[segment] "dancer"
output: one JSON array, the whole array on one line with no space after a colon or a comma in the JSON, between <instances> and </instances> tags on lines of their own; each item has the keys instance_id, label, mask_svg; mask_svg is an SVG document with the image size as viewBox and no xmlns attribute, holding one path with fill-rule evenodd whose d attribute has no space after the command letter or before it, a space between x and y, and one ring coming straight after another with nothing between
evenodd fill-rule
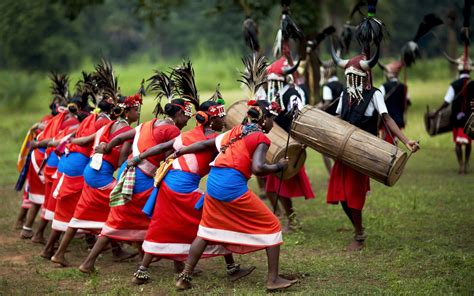
<instances>
[{"instance_id":1,"label":"dancer","mask_svg":"<svg viewBox=\"0 0 474 296\"><path fill-rule=\"evenodd\" d=\"M344 69L347 81L347 87L341 95L336 112L344 120L376 136L378 128L378 115L380 114L383 120L392 133L400 139L411 152L416 152L419 148L417 142L408 139L398 127L387 111L383 97L380 91L372 86L371 70L377 63L379 57L380 43L383 37L382 23L374 18L375 12L375 4L369 0L369 15L358 27L359 44L363 46L363 52L368 53L373 42L377 50L369 60L366 54L358 55L349 60L342 60L332 47L331 54L335 64ZM370 188L369 177L347 166L340 161L336 160L331 172L327 197L327 203L336 204L341 203L343 209L353 225L355 234L353 240L348 247L348 251L359 250L363 248L366 236L362 222L362 210L365 203L366 195ZM369 35L368 39L364 38Z\"/></svg>"}]
</instances>

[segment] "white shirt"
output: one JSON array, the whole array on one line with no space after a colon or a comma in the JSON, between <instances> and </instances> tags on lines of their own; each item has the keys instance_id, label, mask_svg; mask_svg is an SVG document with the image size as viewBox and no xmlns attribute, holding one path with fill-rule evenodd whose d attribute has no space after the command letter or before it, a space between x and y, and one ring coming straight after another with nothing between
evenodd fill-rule
<instances>
[{"instance_id":1,"label":"white shirt","mask_svg":"<svg viewBox=\"0 0 474 296\"><path fill-rule=\"evenodd\" d=\"M302 110L303 107L306 103L305 96L304 92L302 88L296 85L293 86L300 96L292 95L289 100L287 106L283 106L283 94L287 91L290 86L291 85L287 84L281 89L279 91L280 102L279 103L283 110L291 110L293 105L296 104L298 110Z\"/></svg>"},{"instance_id":2,"label":"white shirt","mask_svg":"<svg viewBox=\"0 0 474 296\"><path fill-rule=\"evenodd\" d=\"M384 113L388 113L387 109L385 104L384 97L380 91L375 91L373 95L373 97L368 106L364 114L365 116L369 117L373 115L375 109L376 110L380 115ZM340 115L342 111L342 92L341 94L341 98L338 103L338 105L336 111L337 114Z\"/></svg>"},{"instance_id":3,"label":"white shirt","mask_svg":"<svg viewBox=\"0 0 474 296\"><path fill-rule=\"evenodd\" d=\"M331 89L325 84L322 91L323 99L325 101L331 101L336 98L333 98ZM335 81L338 81L338 77L337 76L333 76L327 80L327 84L328 83Z\"/></svg>"},{"instance_id":4,"label":"white shirt","mask_svg":"<svg viewBox=\"0 0 474 296\"><path fill-rule=\"evenodd\" d=\"M386 95L386 91L384 86L382 84L379 88L379 89L381 92L384 98ZM394 78L390 79L390 82L398 82L398 79L397 78ZM410 98L408 93L407 91L406 98L408 99Z\"/></svg>"},{"instance_id":5,"label":"white shirt","mask_svg":"<svg viewBox=\"0 0 474 296\"><path fill-rule=\"evenodd\" d=\"M444 101L449 104L450 104L454 101L455 97L455 92L452 86L450 85L448 89L444 98ZM465 78L469 78L471 76L468 74L464 73L459 76L459 79Z\"/></svg>"}]
</instances>

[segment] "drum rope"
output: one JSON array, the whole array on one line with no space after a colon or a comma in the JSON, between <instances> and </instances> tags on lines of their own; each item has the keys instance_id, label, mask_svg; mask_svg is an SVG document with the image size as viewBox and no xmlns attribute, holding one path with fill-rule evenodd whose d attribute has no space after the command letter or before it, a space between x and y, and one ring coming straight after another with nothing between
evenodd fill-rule
<instances>
[{"instance_id":1,"label":"drum rope","mask_svg":"<svg viewBox=\"0 0 474 296\"><path fill-rule=\"evenodd\" d=\"M297 108L297 104L295 103L294 103L290 112L291 116L290 117L290 121L291 119L289 126L290 126L290 130L288 132L286 144L284 157L287 158L288 156L289 143L290 139L291 131L293 122L296 116L298 116ZM275 203L273 206L274 209L273 214L276 214L276 212L278 205L280 197L281 184L282 184L284 170L283 169L280 173L279 182Z\"/></svg>"},{"instance_id":2,"label":"drum rope","mask_svg":"<svg viewBox=\"0 0 474 296\"><path fill-rule=\"evenodd\" d=\"M347 143L353 133L357 128L356 126L351 126L349 130L347 131L345 136L340 147L339 147L338 151L336 155L336 160L342 161L342 157Z\"/></svg>"}]
</instances>

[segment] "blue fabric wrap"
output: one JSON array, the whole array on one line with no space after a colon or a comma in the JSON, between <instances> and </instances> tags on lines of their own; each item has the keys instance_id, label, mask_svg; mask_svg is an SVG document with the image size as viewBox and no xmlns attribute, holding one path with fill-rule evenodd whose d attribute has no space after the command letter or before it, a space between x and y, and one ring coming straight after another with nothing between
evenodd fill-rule
<instances>
[{"instance_id":1,"label":"blue fabric wrap","mask_svg":"<svg viewBox=\"0 0 474 296\"><path fill-rule=\"evenodd\" d=\"M46 149L45 147L38 147L40 148L36 148L43 153L45 153Z\"/></svg>"},{"instance_id":2,"label":"blue fabric wrap","mask_svg":"<svg viewBox=\"0 0 474 296\"><path fill-rule=\"evenodd\" d=\"M169 170L162 181L165 182L168 187L173 191L178 193L185 194L190 193L198 189L201 177L197 174L186 172L179 170ZM151 218L153 214L159 189L159 187L154 189L147 202L142 210L147 216Z\"/></svg>"},{"instance_id":3,"label":"blue fabric wrap","mask_svg":"<svg viewBox=\"0 0 474 296\"><path fill-rule=\"evenodd\" d=\"M52 152L48 155L48 159L47 160L46 165L50 167L57 167L59 162L59 158L56 153Z\"/></svg>"},{"instance_id":4,"label":"blue fabric wrap","mask_svg":"<svg viewBox=\"0 0 474 296\"><path fill-rule=\"evenodd\" d=\"M58 166L58 171L62 170L61 172L69 176L73 177L82 176L85 168L89 162L90 158L78 152L72 152L72 153L62 156Z\"/></svg>"},{"instance_id":5,"label":"blue fabric wrap","mask_svg":"<svg viewBox=\"0 0 474 296\"><path fill-rule=\"evenodd\" d=\"M142 210L142 211L147 217L152 218L157 197L159 189L159 187L155 187L152 192L145 205Z\"/></svg>"},{"instance_id":6,"label":"blue fabric wrap","mask_svg":"<svg viewBox=\"0 0 474 296\"><path fill-rule=\"evenodd\" d=\"M84 180L87 184L89 186L96 189L103 187L109 184L114 181L113 175L115 170L113 166L107 161L103 160L101 168L98 171L90 167L91 166L87 164L83 172Z\"/></svg>"},{"instance_id":7,"label":"blue fabric wrap","mask_svg":"<svg viewBox=\"0 0 474 296\"><path fill-rule=\"evenodd\" d=\"M64 173L66 164L66 160L64 156L60 158L58 163L57 170L60 173Z\"/></svg>"},{"instance_id":8,"label":"blue fabric wrap","mask_svg":"<svg viewBox=\"0 0 474 296\"><path fill-rule=\"evenodd\" d=\"M230 202L238 198L244 194L248 191L247 180L243 174L237 170L231 168L211 167L211 169L207 181L207 192L209 196L220 201L226 202ZM204 201L204 196L196 203L195 208L198 209L202 208Z\"/></svg>"},{"instance_id":9,"label":"blue fabric wrap","mask_svg":"<svg viewBox=\"0 0 474 296\"><path fill-rule=\"evenodd\" d=\"M137 194L145 191L148 190L154 186L154 178L152 177L147 176L140 168L136 167L136 171L135 169L136 175L135 184L133 192L133 194ZM118 175L117 180L120 180L121 175L125 169L127 164L126 160L120 168L119 171Z\"/></svg>"},{"instance_id":10,"label":"blue fabric wrap","mask_svg":"<svg viewBox=\"0 0 474 296\"><path fill-rule=\"evenodd\" d=\"M179 170L170 170L166 175L163 180L170 189L178 193L185 194L190 193L198 189L200 180L201 178L198 174L186 172Z\"/></svg>"}]
</instances>

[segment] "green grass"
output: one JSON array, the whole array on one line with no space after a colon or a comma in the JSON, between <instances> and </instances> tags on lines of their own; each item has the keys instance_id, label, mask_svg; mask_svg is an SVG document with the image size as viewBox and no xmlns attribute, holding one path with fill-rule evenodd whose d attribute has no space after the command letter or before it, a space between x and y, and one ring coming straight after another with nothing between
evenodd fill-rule
<instances>
[{"instance_id":1,"label":"green grass","mask_svg":"<svg viewBox=\"0 0 474 296\"><path fill-rule=\"evenodd\" d=\"M349 223L340 207L324 204L328 177L319 154L310 150L306 167L317 196L313 201L295 200L296 209L303 226L302 231L285 236L280 260L282 273L297 275L301 281L287 291L297 295L320 294L410 294L430 295L451 294L472 295L474 291L474 200L474 173L459 177L450 133L431 138L424 131L422 116L427 104L438 106L441 102L448 84L448 79L409 82L413 105L410 110L406 132L411 138L420 140L422 149L410 159L399 182L392 188L371 181L372 190L364 210L364 221L368 237L366 249L357 253L347 253L343 249L351 240L351 232L337 232L338 227L350 228ZM149 284L137 287L129 283L139 261L114 264L108 251L97 261L98 273L91 276L82 275L73 268L59 269L38 256L41 247L18 239L18 232L11 229L21 198L11 190L17 176L14 168L17 150L24 133L29 125L40 117L41 113L3 112L0 129L3 142L0 148L0 189L3 199L0 208L0 226L3 230L0 235L0 290L2 294L57 294L156 295L175 294L171 261L155 262L150 269L152 280ZM264 294L264 281L266 270L266 260L264 251L236 257L242 265L257 265L257 270L250 276L235 283L226 282L223 260L219 258L203 260L198 264L205 272L194 280L195 288L188 294ZM67 255L76 267L87 255L84 243L79 240L72 244ZM223 89L228 103L241 97L242 91ZM152 97L148 97L143 108L143 119L149 119L153 103ZM211 93L203 93L204 98ZM256 187L252 179L251 186Z\"/></svg>"}]
</instances>

